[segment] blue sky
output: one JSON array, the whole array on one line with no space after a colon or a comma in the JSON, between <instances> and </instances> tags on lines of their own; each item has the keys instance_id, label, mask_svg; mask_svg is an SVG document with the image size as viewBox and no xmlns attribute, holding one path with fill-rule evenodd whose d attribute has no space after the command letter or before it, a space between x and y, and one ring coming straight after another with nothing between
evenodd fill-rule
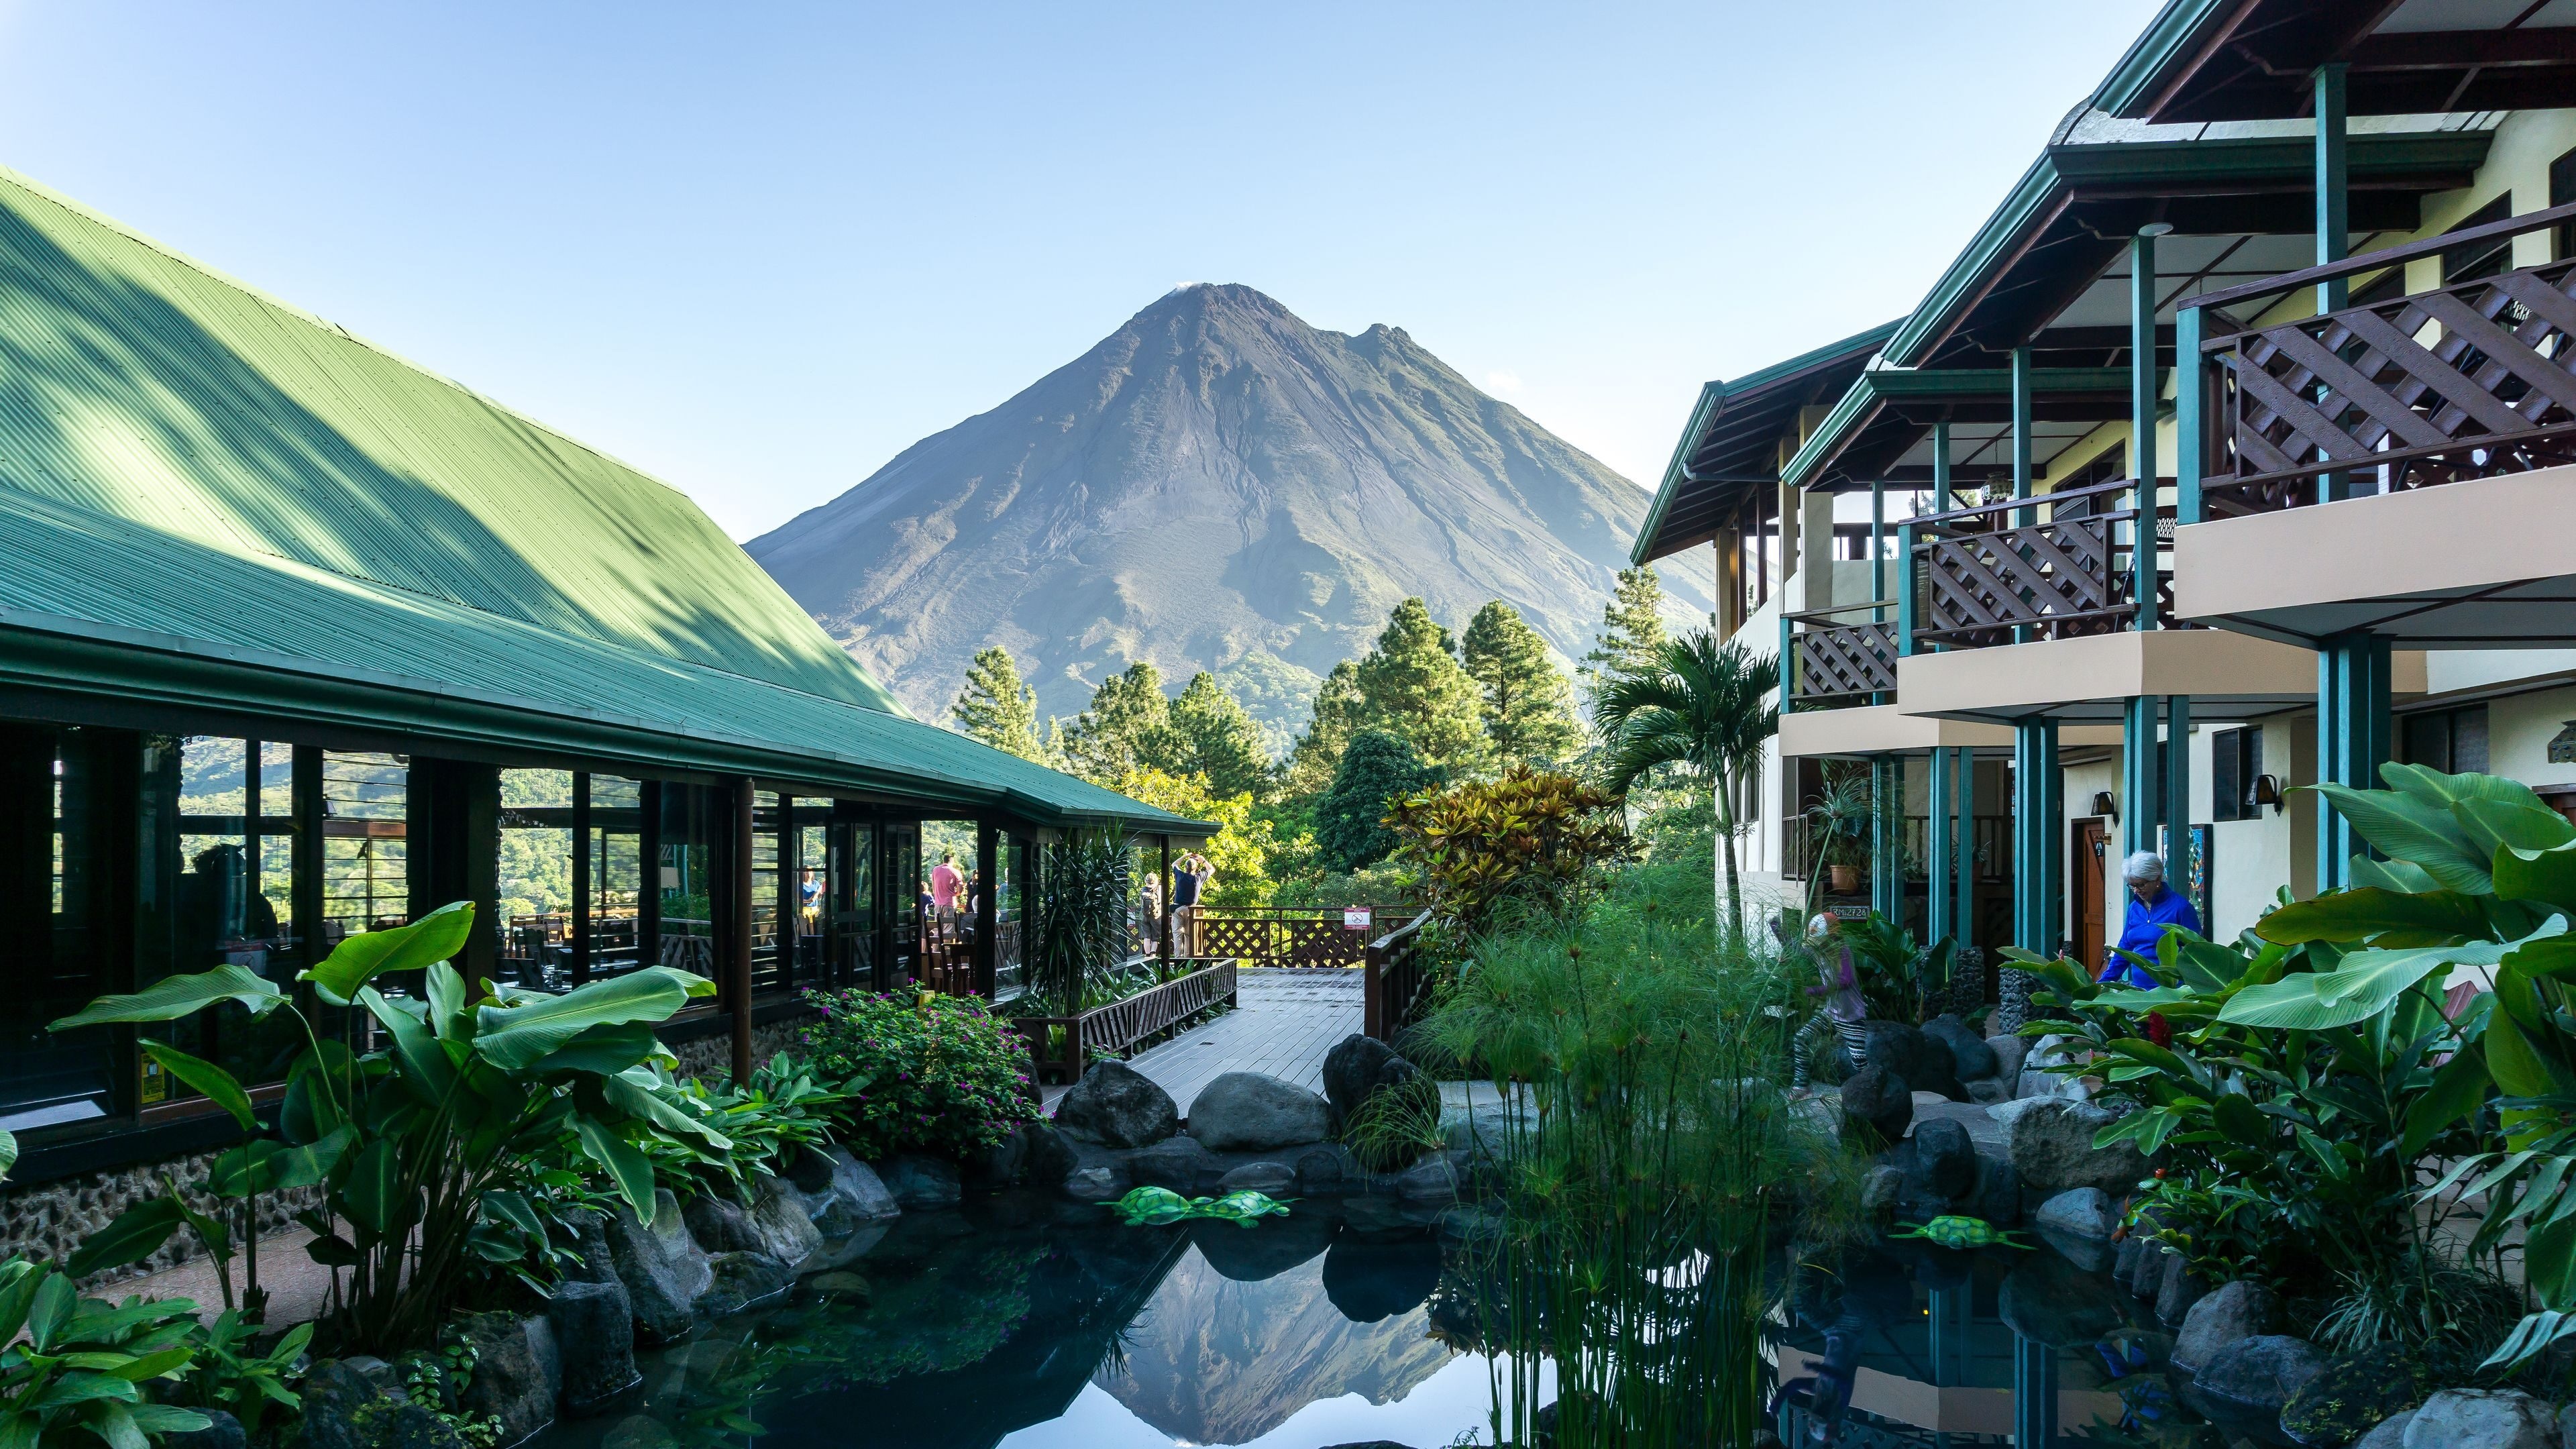
<instances>
[{"instance_id":1,"label":"blue sky","mask_svg":"<svg viewBox=\"0 0 2576 1449\"><path fill-rule=\"evenodd\" d=\"M2151 0L1981 0L1673 5L1115 4L1100 6L0 2L0 162L669 480L745 538L851 486L917 438L995 405L1182 281L1237 281L1265 290L1318 327L1402 326L1462 372L1639 482L1652 484L1701 381L1747 370L1902 313L2156 8Z\"/></svg>"}]
</instances>

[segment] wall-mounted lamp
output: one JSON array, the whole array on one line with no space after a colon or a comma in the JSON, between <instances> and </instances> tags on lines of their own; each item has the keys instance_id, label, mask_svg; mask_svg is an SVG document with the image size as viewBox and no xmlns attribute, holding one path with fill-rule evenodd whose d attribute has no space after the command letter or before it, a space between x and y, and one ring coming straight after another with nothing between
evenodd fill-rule
<instances>
[{"instance_id":1,"label":"wall-mounted lamp","mask_svg":"<svg viewBox=\"0 0 2576 1449\"><path fill-rule=\"evenodd\" d=\"M2137 235L2150 238L2159 238L2173 233L2175 229L2173 224L2165 222L2153 222L2139 227Z\"/></svg>"},{"instance_id":2,"label":"wall-mounted lamp","mask_svg":"<svg viewBox=\"0 0 2576 1449\"><path fill-rule=\"evenodd\" d=\"M2108 790L2095 793L2092 800L2091 814L2106 817L2113 823L2119 822L2114 794Z\"/></svg>"},{"instance_id":3,"label":"wall-mounted lamp","mask_svg":"<svg viewBox=\"0 0 2576 1449\"><path fill-rule=\"evenodd\" d=\"M2285 810L2285 793L2282 781L2275 775L2263 774L2257 776L2252 787L2252 799L2256 806L2269 806L2277 816Z\"/></svg>"}]
</instances>

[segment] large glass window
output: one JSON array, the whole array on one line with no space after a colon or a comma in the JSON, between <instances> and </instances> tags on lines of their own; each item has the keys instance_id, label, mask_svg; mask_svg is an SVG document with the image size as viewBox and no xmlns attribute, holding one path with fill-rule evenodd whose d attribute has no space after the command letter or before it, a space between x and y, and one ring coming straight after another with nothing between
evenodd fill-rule
<instances>
[{"instance_id":1,"label":"large glass window","mask_svg":"<svg viewBox=\"0 0 2576 1449\"><path fill-rule=\"evenodd\" d=\"M510 979L541 989L559 990L568 985L571 971L573 842L572 835L573 779L572 772L546 769L505 769L500 772L499 856L497 878L501 970Z\"/></svg>"},{"instance_id":2,"label":"large glass window","mask_svg":"<svg viewBox=\"0 0 2576 1449\"><path fill-rule=\"evenodd\" d=\"M592 975L614 975L638 965L638 920L645 886L641 863L642 789L636 780L600 775L588 776L588 886L591 945L587 972Z\"/></svg>"},{"instance_id":3,"label":"large glass window","mask_svg":"<svg viewBox=\"0 0 2576 1449\"><path fill-rule=\"evenodd\" d=\"M784 824L781 798L773 792L755 792L750 901L754 989L764 991L783 989L787 982L788 956L781 918L783 852L781 847Z\"/></svg>"},{"instance_id":4,"label":"large glass window","mask_svg":"<svg viewBox=\"0 0 2576 1449\"><path fill-rule=\"evenodd\" d=\"M45 923L14 938L8 966L10 989L0 1001L0 1129L21 1133L102 1118L116 1109L115 1035L110 1027L57 1036L45 1030L50 1021L78 1010L109 987L105 969L115 938L110 886L117 873L110 860L119 767L131 759L132 735L78 728L0 727L0 908L11 921Z\"/></svg>"},{"instance_id":5,"label":"large glass window","mask_svg":"<svg viewBox=\"0 0 2576 1449\"><path fill-rule=\"evenodd\" d=\"M405 923L410 911L409 863L406 851L408 770L403 758L387 754L329 752L323 756L324 834L323 913L318 944L325 953L345 936Z\"/></svg>"},{"instance_id":6,"label":"large glass window","mask_svg":"<svg viewBox=\"0 0 2576 1449\"><path fill-rule=\"evenodd\" d=\"M977 877L977 828L974 822L945 820L921 822L921 977L935 989L949 995L972 995L974 987L973 955L976 918L975 895L981 884Z\"/></svg>"},{"instance_id":7,"label":"large glass window","mask_svg":"<svg viewBox=\"0 0 2576 1449\"><path fill-rule=\"evenodd\" d=\"M1020 832L1003 832L997 848L999 879L995 884L995 963L994 998L997 1003L1019 996L1027 990L1025 934L1023 924L1032 853L1030 837Z\"/></svg>"},{"instance_id":8,"label":"large glass window","mask_svg":"<svg viewBox=\"0 0 2576 1449\"><path fill-rule=\"evenodd\" d=\"M831 895L829 965L834 986L879 987L878 896L878 869L879 831L871 822L853 821L835 826Z\"/></svg>"},{"instance_id":9,"label":"large glass window","mask_svg":"<svg viewBox=\"0 0 2576 1449\"><path fill-rule=\"evenodd\" d=\"M831 893L831 876L836 865L828 849L829 802L809 801L791 802L790 825L791 868L782 877L791 896L792 983L798 986L820 983L825 969L823 915Z\"/></svg>"},{"instance_id":10,"label":"large glass window","mask_svg":"<svg viewBox=\"0 0 2576 1449\"><path fill-rule=\"evenodd\" d=\"M715 889L721 866L720 844L730 824L727 793L714 787L665 783L661 787L660 831L657 852L659 912L658 963L712 978L717 976Z\"/></svg>"}]
</instances>

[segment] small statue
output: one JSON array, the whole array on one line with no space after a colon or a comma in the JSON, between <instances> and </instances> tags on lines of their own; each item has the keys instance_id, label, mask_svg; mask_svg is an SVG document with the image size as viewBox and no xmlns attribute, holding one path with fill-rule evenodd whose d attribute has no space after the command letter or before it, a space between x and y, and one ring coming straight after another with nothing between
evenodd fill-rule
<instances>
[{"instance_id":1,"label":"small statue","mask_svg":"<svg viewBox=\"0 0 2576 1449\"><path fill-rule=\"evenodd\" d=\"M1944 1215L1933 1218L1929 1224L1898 1223L1889 1238L1916 1238L1929 1240L1944 1248L1963 1250L1997 1246L2028 1250L2037 1247L2034 1243L2015 1240L2021 1231L2016 1229L1998 1229L1984 1219L1961 1215Z\"/></svg>"}]
</instances>

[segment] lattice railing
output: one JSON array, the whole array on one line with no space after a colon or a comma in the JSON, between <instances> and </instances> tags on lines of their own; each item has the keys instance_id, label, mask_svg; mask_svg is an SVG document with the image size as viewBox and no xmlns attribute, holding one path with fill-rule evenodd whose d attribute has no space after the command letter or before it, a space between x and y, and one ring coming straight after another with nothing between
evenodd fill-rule
<instances>
[{"instance_id":1,"label":"lattice railing","mask_svg":"<svg viewBox=\"0 0 2576 1449\"><path fill-rule=\"evenodd\" d=\"M2120 481L1956 510L1912 521L1916 570L1924 584L1923 607L1914 629L1916 643L1972 648L2036 639L2058 639L2111 632L2129 625L2137 613L2130 563L2138 512L2134 506L2111 506L2135 491L2128 481ZM2047 513L2039 522L2026 521L2027 513Z\"/></svg>"},{"instance_id":2,"label":"lattice railing","mask_svg":"<svg viewBox=\"0 0 2576 1449\"><path fill-rule=\"evenodd\" d=\"M1797 701L1830 704L1858 701L1897 689L1896 666L1901 650L1897 624L1872 620L1850 622L1846 617L1856 609L1874 609L1883 606L1867 605L1791 614L1796 669L1790 694Z\"/></svg>"},{"instance_id":3,"label":"lattice railing","mask_svg":"<svg viewBox=\"0 0 2576 1449\"><path fill-rule=\"evenodd\" d=\"M1342 968L1360 965L1370 936L1385 923L1410 914L1387 907L1367 907L1371 914L1369 927L1355 928L1346 925L1344 911L1262 907L1200 907L1188 915L1182 938L1190 956L1233 957L1252 967Z\"/></svg>"},{"instance_id":4,"label":"lattice railing","mask_svg":"<svg viewBox=\"0 0 2576 1449\"><path fill-rule=\"evenodd\" d=\"M1012 1025L1028 1043L1039 1081L1078 1081L1091 1059L1123 1052L1235 996L1239 990L1236 961L1220 960L1120 1000L1067 1017L1014 1017Z\"/></svg>"}]
</instances>

